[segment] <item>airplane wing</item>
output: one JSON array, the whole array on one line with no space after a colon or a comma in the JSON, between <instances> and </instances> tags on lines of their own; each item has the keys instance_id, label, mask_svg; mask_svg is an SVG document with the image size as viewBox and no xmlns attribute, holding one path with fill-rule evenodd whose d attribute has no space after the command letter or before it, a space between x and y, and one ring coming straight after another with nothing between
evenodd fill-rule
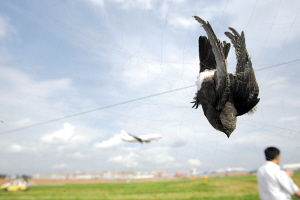
<instances>
[{"instance_id":1,"label":"airplane wing","mask_svg":"<svg viewBox=\"0 0 300 200\"><path fill-rule=\"evenodd\" d=\"M139 137L143 140L141 141L148 143L152 141L162 139L162 136L158 135L143 135Z\"/></svg>"},{"instance_id":2,"label":"airplane wing","mask_svg":"<svg viewBox=\"0 0 300 200\"><path fill-rule=\"evenodd\" d=\"M121 140L122 140L126 142L130 142L135 143L139 142L140 143L148 143L154 140L158 140L162 138L162 136L158 135L153 135L155 134L149 135L145 135L137 136L130 133L128 133L124 131L123 130L123 135L121 136Z\"/></svg>"},{"instance_id":3,"label":"airplane wing","mask_svg":"<svg viewBox=\"0 0 300 200\"><path fill-rule=\"evenodd\" d=\"M126 142L137 143L138 141L136 139L132 138L121 138L122 141Z\"/></svg>"},{"instance_id":4,"label":"airplane wing","mask_svg":"<svg viewBox=\"0 0 300 200\"><path fill-rule=\"evenodd\" d=\"M141 140L141 138L136 136L129 133L127 134L129 135L135 139L137 141L141 143L143 143L144 142L142 138Z\"/></svg>"}]
</instances>

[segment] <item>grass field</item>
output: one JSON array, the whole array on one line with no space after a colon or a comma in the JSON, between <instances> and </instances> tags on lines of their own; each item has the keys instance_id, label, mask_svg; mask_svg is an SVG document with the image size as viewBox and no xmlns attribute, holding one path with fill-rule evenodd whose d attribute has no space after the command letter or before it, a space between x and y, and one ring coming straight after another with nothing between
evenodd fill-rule
<instances>
[{"instance_id":1,"label":"grass field","mask_svg":"<svg viewBox=\"0 0 300 200\"><path fill-rule=\"evenodd\" d=\"M0 199L11 200L97 200L110 200L114 199L119 200L139 199L152 200L177 200L181 199L200 200L206 199L213 200L259 200L257 188L256 178L253 174L248 176L241 176L217 178L210 178L207 183L202 179L188 179L168 181L156 182L130 183L113 183L91 184L53 185L48 185L32 186L30 190L26 192L0 192ZM292 177L299 186L300 184L300 173L298 172Z\"/></svg>"}]
</instances>

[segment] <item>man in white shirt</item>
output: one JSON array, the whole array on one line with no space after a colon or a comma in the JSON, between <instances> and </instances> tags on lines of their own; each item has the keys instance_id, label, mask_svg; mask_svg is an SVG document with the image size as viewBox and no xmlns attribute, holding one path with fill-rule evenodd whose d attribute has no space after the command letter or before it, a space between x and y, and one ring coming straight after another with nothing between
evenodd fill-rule
<instances>
[{"instance_id":1,"label":"man in white shirt","mask_svg":"<svg viewBox=\"0 0 300 200\"><path fill-rule=\"evenodd\" d=\"M267 147L264 152L267 162L262 166L258 169L257 174L258 184L260 196L261 200L291 200L291 195L295 195L296 197L300 198L300 191L298 187L288 175L285 171L281 170L279 165L280 161L280 152L278 148L274 147Z\"/></svg>"}]
</instances>

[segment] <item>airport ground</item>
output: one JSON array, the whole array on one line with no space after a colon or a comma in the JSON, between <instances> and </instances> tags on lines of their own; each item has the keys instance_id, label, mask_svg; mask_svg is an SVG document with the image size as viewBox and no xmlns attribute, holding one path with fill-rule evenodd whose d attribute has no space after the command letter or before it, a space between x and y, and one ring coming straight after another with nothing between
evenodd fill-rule
<instances>
[{"instance_id":1,"label":"airport ground","mask_svg":"<svg viewBox=\"0 0 300 200\"><path fill-rule=\"evenodd\" d=\"M184 199L194 200L259 200L257 188L256 175L245 175L241 176L212 177L207 179L199 177L170 180L142 182L122 183L118 182L104 183L74 184L62 184L40 185L31 186L30 190L25 192L0 192L0 199L7 200L132 200L139 200L143 199L148 200L186 200ZM296 172L293 177L297 185L300 185L300 172Z\"/></svg>"}]
</instances>

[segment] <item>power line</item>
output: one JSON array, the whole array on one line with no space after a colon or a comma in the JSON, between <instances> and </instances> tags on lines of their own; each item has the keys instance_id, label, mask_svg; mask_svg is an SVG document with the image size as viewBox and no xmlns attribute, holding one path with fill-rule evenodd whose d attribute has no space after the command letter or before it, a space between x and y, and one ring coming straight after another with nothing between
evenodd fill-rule
<instances>
[{"instance_id":1,"label":"power line","mask_svg":"<svg viewBox=\"0 0 300 200\"><path fill-rule=\"evenodd\" d=\"M194 87L196 85L192 84L194 85L191 85L166 91L153 94L145 96L132 99L124 101L117 103L111 104L93 109L85 111L72 114L57 118L41 122L26 126L1 132L0 131L0 135L1 135L18 131L31 128L34 127L43 125L58 121L69 118L72 118L81 115L87 114L89 113L107 109L118 106L134 102L150 98L166 94L171 93L172 93L190 88Z\"/></svg>"},{"instance_id":2,"label":"power line","mask_svg":"<svg viewBox=\"0 0 300 200\"><path fill-rule=\"evenodd\" d=\"M271 65L256 69L255 71L261 71L273 68L280 67L280 66L293 63L298 62L300 61L300 58L296 59L284 62Z\"/></svg>"},{"instance_id":3,"label":"power line","mask_svg":"<svg viewBox=\"0 0 300 200\"><path fill-rule=\"evenodd\" d=\"M251 15L250 16L244 29L246 33L246 31L247 29L250 23L250 22L252 19L254 15L255 9L256 11L257 1L259 0L256 0L252 9Z\"/></svg>"},{"instance_id":4,"label":"power line","mask_svg":"<svg viewBox=\"0 0 300 200\"><path fill-rule=\"evenodd\" d=\"M90 113L111 108L130 103L146 99L158 96L176 92L194 87L196 85L193 85L195 84L191 85L179 88L169 90L144 96L116 103L112 104L85 111L72 114L57 118L29 125L18 128L0 132L0 135L2 135L14 132L39 126L47 124L65 119L71 118ZM270 69L288 64L294 63L300 61L300 58L296 59L271 65L260 68L255 70L256 71L261 71Z\"/></svg>"}]
</instances>

